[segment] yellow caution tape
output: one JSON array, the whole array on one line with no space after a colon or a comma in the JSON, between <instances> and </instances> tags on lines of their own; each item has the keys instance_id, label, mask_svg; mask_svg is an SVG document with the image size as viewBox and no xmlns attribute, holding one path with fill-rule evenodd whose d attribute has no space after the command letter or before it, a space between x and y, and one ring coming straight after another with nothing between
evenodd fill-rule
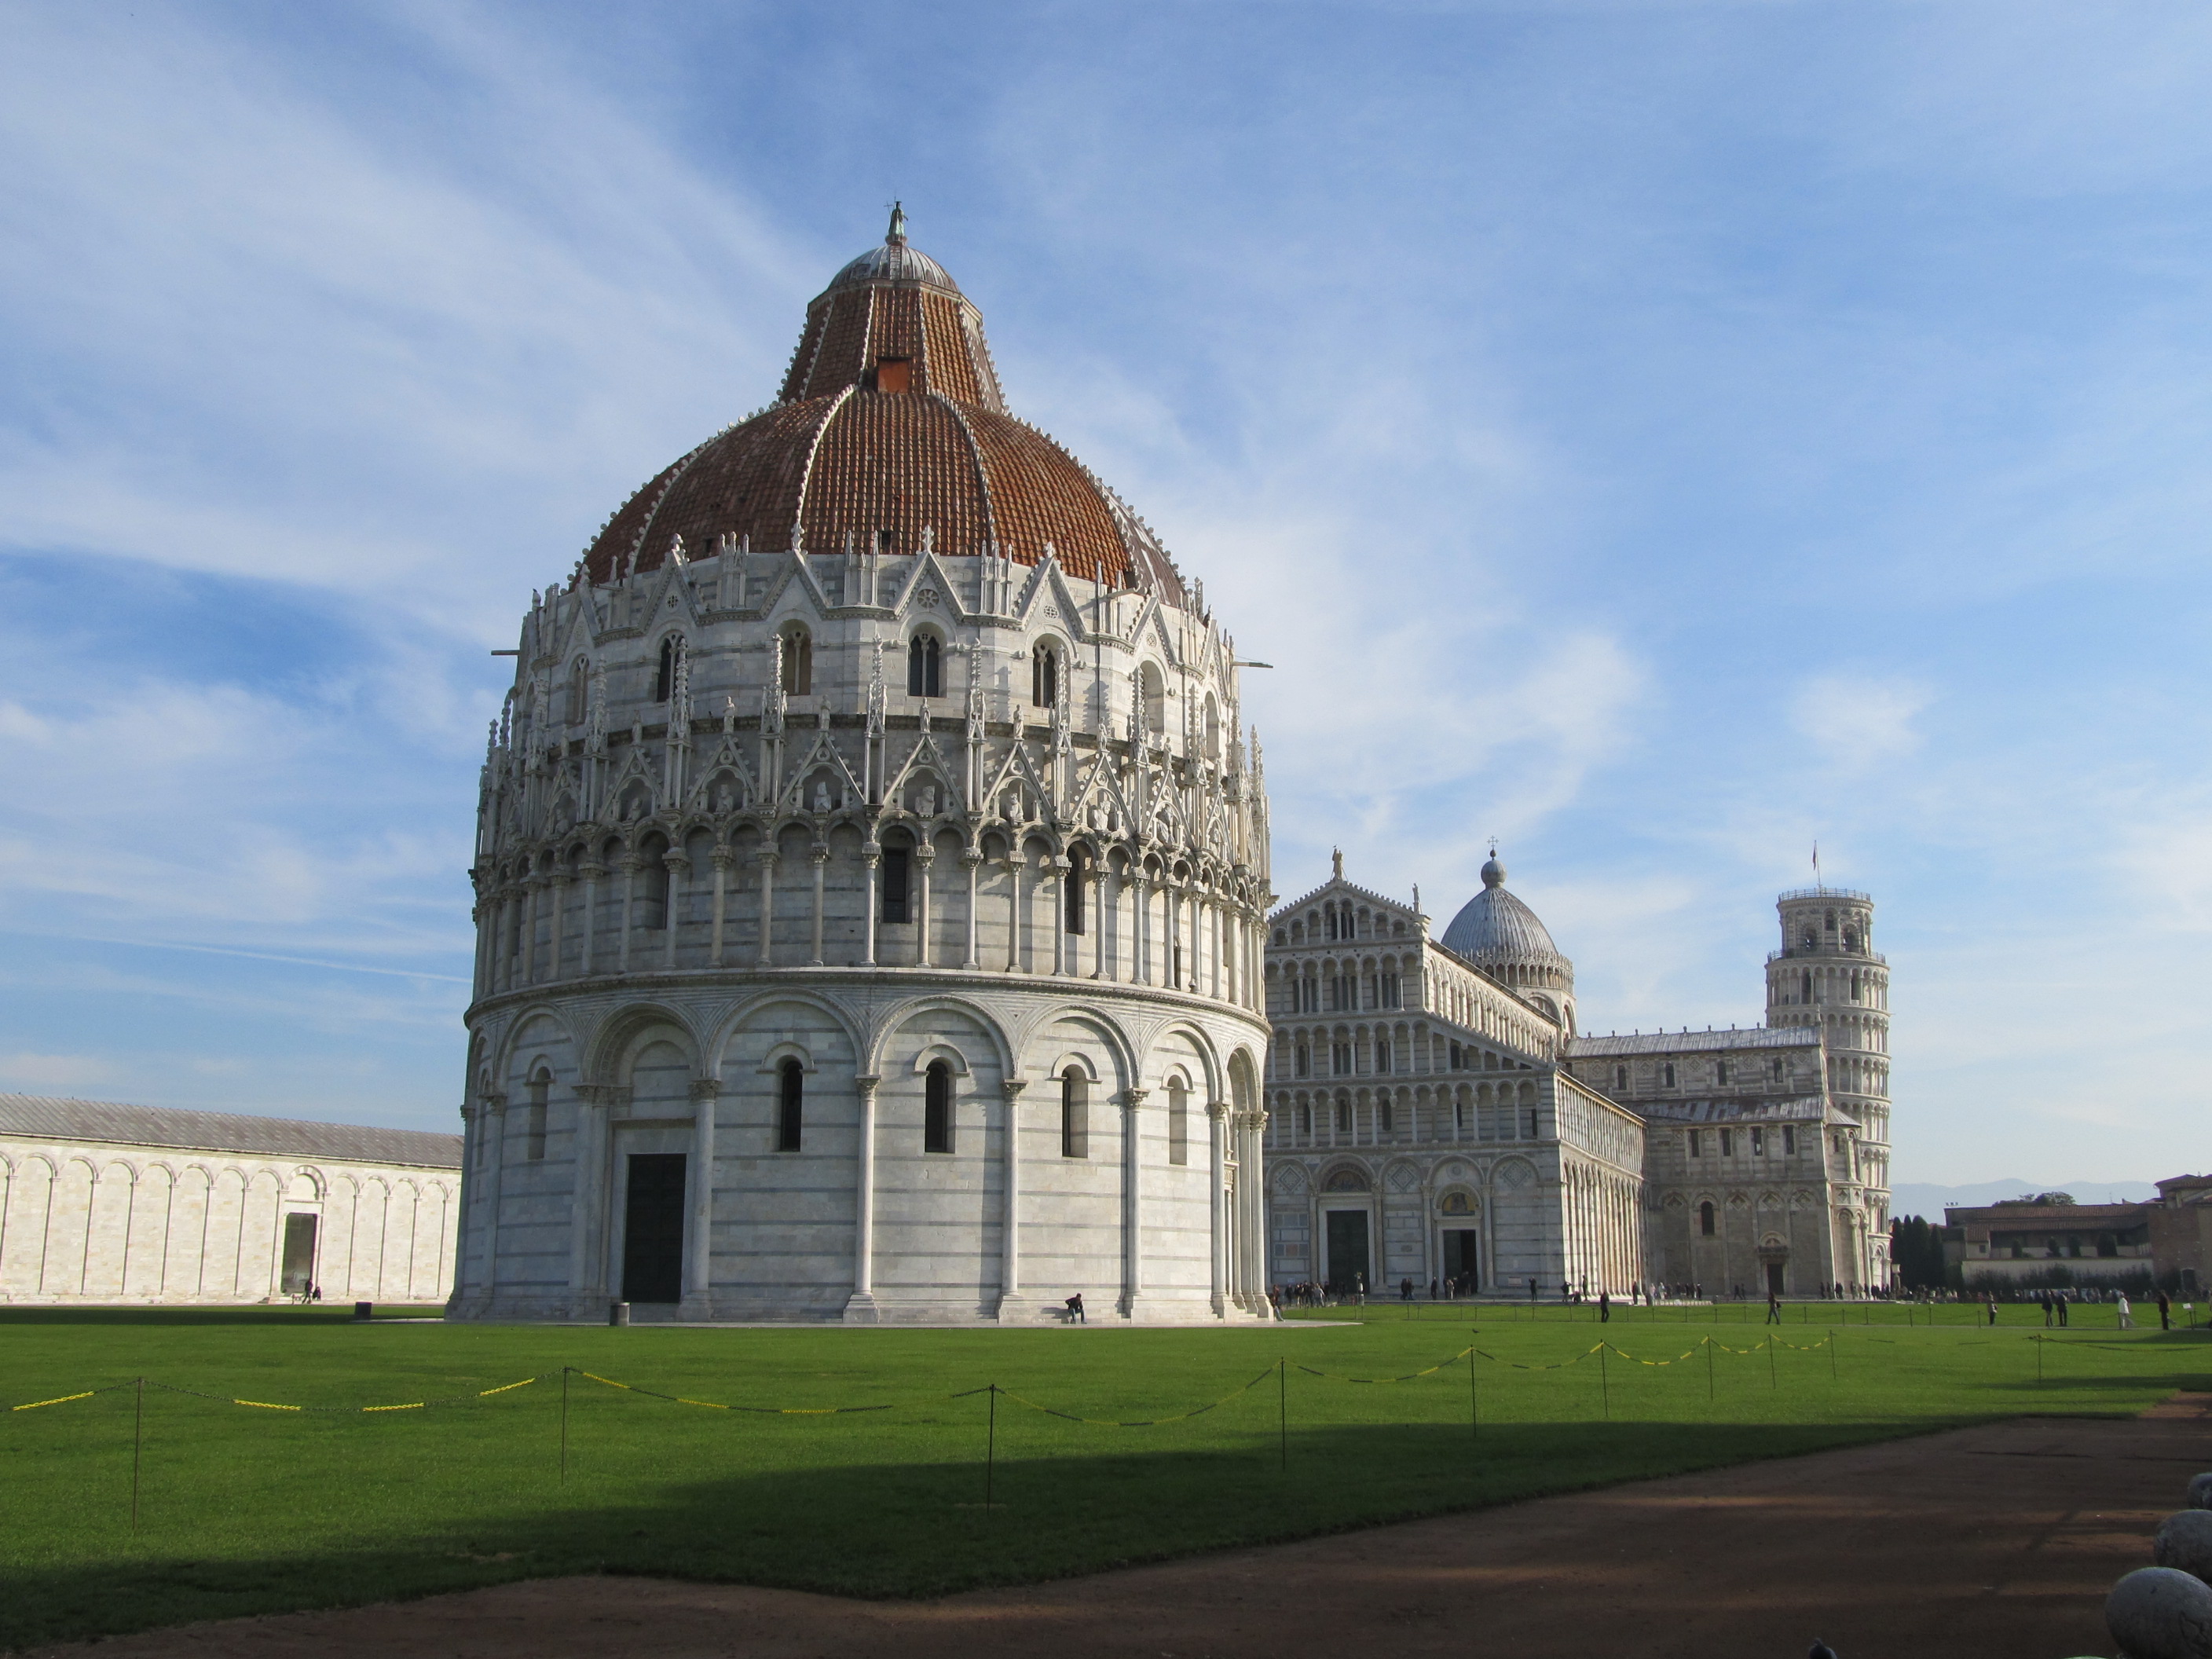
<instances>
[{"instance_id":1,"label":"yellow caution tape","mask_svg":"<svg viewBox=\"0 0 2212 1659\"><path fill-rule=\"evenodd\" d=\"M15 1412L25 1411L91 1397L100 1390L88 1390L84 1392L15 1406L9 1408Z\"/></svg>"}]
</instances>

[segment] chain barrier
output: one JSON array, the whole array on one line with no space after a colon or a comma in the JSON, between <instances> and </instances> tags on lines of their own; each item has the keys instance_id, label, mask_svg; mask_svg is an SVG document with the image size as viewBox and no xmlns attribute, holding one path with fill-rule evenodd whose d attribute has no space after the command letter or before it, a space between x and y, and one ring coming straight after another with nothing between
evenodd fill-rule
<instances>
[{"instance_id":1,"label":"chain barrier","mask_svg":"<svg viewBox=\"0 0 2212 1659\"><path fill-rule=\"evenodd\" d=\"M1566 1369L1581 1363L1610 1344L1601 1342L1571 1359L1550 1364L1532 1364L1508 1360L1478 1348L1473 1351L1483 1358L1513 1369L1529 1371L1547 1371Z\"/></svg>"},{"instance_id":2,"label":"chain barrier","mask_svg":"<svg viewBox=\"0 0 2212 1659\"><path fill-rule=\"evenodd\" d=\"M678 1396L605 1377L578 1368L573 1373L608 1387L670 1402L709 1409L759 1414L804 1416L826 1416L864 1413L894 1409L896 1402L865 1406L798 1408L725 1404Z\"/></svg>"},{"instance_id":3,"label":"chain barrier","mask_svg":"<svg viewBox=\"0 0 2212 1659\"><path fill-rule=\"evenodd\" d=\"M1218 1408L1243 1395L1277 1370L1277 1365L1272 1364L1245 1384L1218 1400L1182 1413L1149 1419L1122 1420L1094 1419L1064 1412L1037 1403L1004 1388L995 1388L995 1394L1043 1414L1087 1425L1126 1428L1158 1426L1188 1420Z\"/></svg>"},{"instance_id":4,"label":"chain barrier","mask_svg":"<svg viewBox=\"0 0 2212 1659\"><path fill-rule=\"evenodd\" d=\"M1408 1382L1436 1374L1478 1351L1471 1346L1448 1358L1422 1370L1400 1376L1385 1377L1359 1377L1325 1372L1300 1364L1294 1364L1292 1368L1310 1376L1354 1384L1388 1384Z\"/></svg>"}]
</instances>

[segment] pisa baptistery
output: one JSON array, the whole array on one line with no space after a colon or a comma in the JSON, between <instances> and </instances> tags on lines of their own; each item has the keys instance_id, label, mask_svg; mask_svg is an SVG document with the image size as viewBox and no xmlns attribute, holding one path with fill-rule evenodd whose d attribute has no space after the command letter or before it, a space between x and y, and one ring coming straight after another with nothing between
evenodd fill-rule
<instances>
[{"instance_id":1,"label":"pisa baptistery","mask_svg":"<svg viewBox=\"0 0 2212 1659\"><path fill-rule=\"evenodd\" d=\"M1190 1323L1266 1317L1258 1079L1268 1038L1261 960L1269 891L1267 809L1256 747L1243 747L1233 642L1142 520L1062 447L1008 411L975 307L894 216L885 241L842 268L811 306L776 400L668 465L617 511L565 580L532 597L520 629L517 673L483 767L474 879L478 946L468 1030L465 1173L454 1316L475 1319L596 1318L625 1301L636 1319L1024 1322L1054 1316L1079 1292L1090 1317Z\"/></svg>"}]
</instances>

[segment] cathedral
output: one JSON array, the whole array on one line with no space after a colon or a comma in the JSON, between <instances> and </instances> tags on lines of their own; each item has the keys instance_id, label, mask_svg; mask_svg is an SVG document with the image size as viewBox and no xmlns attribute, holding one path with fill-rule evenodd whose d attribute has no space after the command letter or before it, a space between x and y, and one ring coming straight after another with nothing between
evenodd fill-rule
<instances>
[{"instance_id":1,"label":"cathedral","mask_svg":"<svg viewBox=\"0 0 2212 1659\"><path fill-rule=\"evenodd\" d=\"M1780 896L1781 948L1767 957L1765 1024L1747 1029L1589 1036L1579 1030L1572 965L1533 911L1512 893L1495 852L1480 871L1483 885L1436 941L1418 907L1347 882L1340 855L1331 880L1271 915L1266 991L1275 1033L1266 1082L1271 1279L1373 1292L1413 1282L1486 1296L1622 1295L1651 1286L1713 1297L1851 1293L1888 1284L1888 969L1871 945L1873 901L1862 892L1815 886Z\"/></svg>"},{"instance_id":2,"label":"cathedral","mask_svg":"<svg viewBox=\"0 0 2212 1659\"><path fill-rule=\"evenodd\" d=\"M893 215L885 240L841 269L809 306L776 398L673 460L614 512L566 577L531 597L480 779L460 1211L450 1314L468 1319L640 1318L1018 1324L1070 1316L1192 1325L1267 1318L1279 1285L1446 1280L1487 1294L1673 1282L1805 1291L1886 1279L1887 982L1863 894L1786 894L1765 1030L1595 1039L1578 1036L1572 967L1493 862L1439 944L1419 911L1343 879L1275 909L1261 757L1243 735L1236 642L1142 518L1060 445L1010 410L975 304Z\"/></svg>"}]
</instances>

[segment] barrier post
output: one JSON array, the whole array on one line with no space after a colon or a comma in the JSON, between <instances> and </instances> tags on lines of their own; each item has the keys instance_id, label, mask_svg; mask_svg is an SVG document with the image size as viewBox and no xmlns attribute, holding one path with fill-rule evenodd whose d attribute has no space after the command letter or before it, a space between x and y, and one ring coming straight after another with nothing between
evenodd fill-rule
<instances>
[{"instance_id":1,"label":"barrier post","mask_svg":"<svg viewBox=\"0 0 2212 1659\"><path fill-rule=\"evenodd\" d=\"M565 1364L562 1368L559 1426L559 1476L561 1484L565 1485L568 1469L568 1379L571 1368Z\"/></svg>"},{"instance_id":2,"label":"barrier post","mask_svg":"<svg viewBox=\"0 0 2212 1659\"><path fill-rule=\"evenodd\" d=\"M138 1530L139 1518L141 1468L142 1462L144 1378L141 1376L136 1381L136 1398L134 1419L134 1446L131 1490L131 1524L133 1534Z\"/></svg>"},{"instance_id":3,"label":"barrier post","mask_svg":"<svg viewBox=\"0 0 2212 1659\"><path fill-rule=\"evenodd\" d=\"M1600 1343L1602 1414L1605 1420L1609 1421L1609 1376L1607 1345Z\"/></svg>"},{"instance_id":4,"label":"barrier post","mask_svg":"<svg viewBox=\"0 0 2212 1659\"><path fill-rule=\"evenodd\" d=\"M1471 1344L1468 1357L1470 1381L1470 1419L1471 1438L1479 1440L1479 1400L1477 1370L1478 1356ZM1479 1335L1479 1328L1471 1328L1471 1337Z\"/></svg>"},{"instance_id":5,"label":"barrier post","mask_svg":"<svg viewBox=\"0 0 2212 1659\"><path fill-rule=\"evenodd\" d=\"M2034 1344L2038 1364L2038 1382L2039 1386L2044 1381L2044 1363L2043 1350L2045 1339L2039 1335L2031 1338Z\"/></svg>"},{"instance_id":6,"label":"barrier post","mask_svg":"<svg viewBox=\"0 0 2212 1659\"><path fill-rule=\"evenodd\" d=\"M994 1382L988 1387L987 1441L986 1522L989 1522L994 1498L995 1450L995 1400L998 1390Z\"/></svg>"},{"instance_id":7,"label":"barrier post","mask_svg":"<svg viewBox=\"0 0 2212 1659\"><path fill-rule=\"evenodd\" d=\"M1285 1473L1287 1469L1287 1408L1286 1389L1286 1357L1279 1358L1279 1468Z\"/></svg>"},{"instance_id":8,"label":"barrier post","mask_svg":"<svg viewBox=\"0 0 2212 1659\"><path fill-rule=\"evenodd\" d=\"M1831 1352L1832 1370L1832 1381L1835 1380L1838 1375L1836 1358L1836 1332L1832 1329L1829 1334L1828 1343Z\"/></svg>"},{"instance_id":9,"label":"barrier post","mask_svg":"<svg viewBox=\"0 0 2212 1659\"><path fill-rule=\"evenodd\" d=\"M1767 1345L1769 1351L1771 1389L1778 1389L1778 1381L1776 1372L1776 1361L1775 1340L1771 1331L1767 1337Z\"/></svg>"},{"instance_id":10,"label":"barrier post","mask_svg":"<svg viewBox=\"0 0 2212 1659\"><path fill-rule=\"evenodd\" d=\"M1709 1404L1715 1400L1712 1353L1713 1341L1710 1335L1704 1340L1708 1366Z\"/></svg>"}]
</instances>

